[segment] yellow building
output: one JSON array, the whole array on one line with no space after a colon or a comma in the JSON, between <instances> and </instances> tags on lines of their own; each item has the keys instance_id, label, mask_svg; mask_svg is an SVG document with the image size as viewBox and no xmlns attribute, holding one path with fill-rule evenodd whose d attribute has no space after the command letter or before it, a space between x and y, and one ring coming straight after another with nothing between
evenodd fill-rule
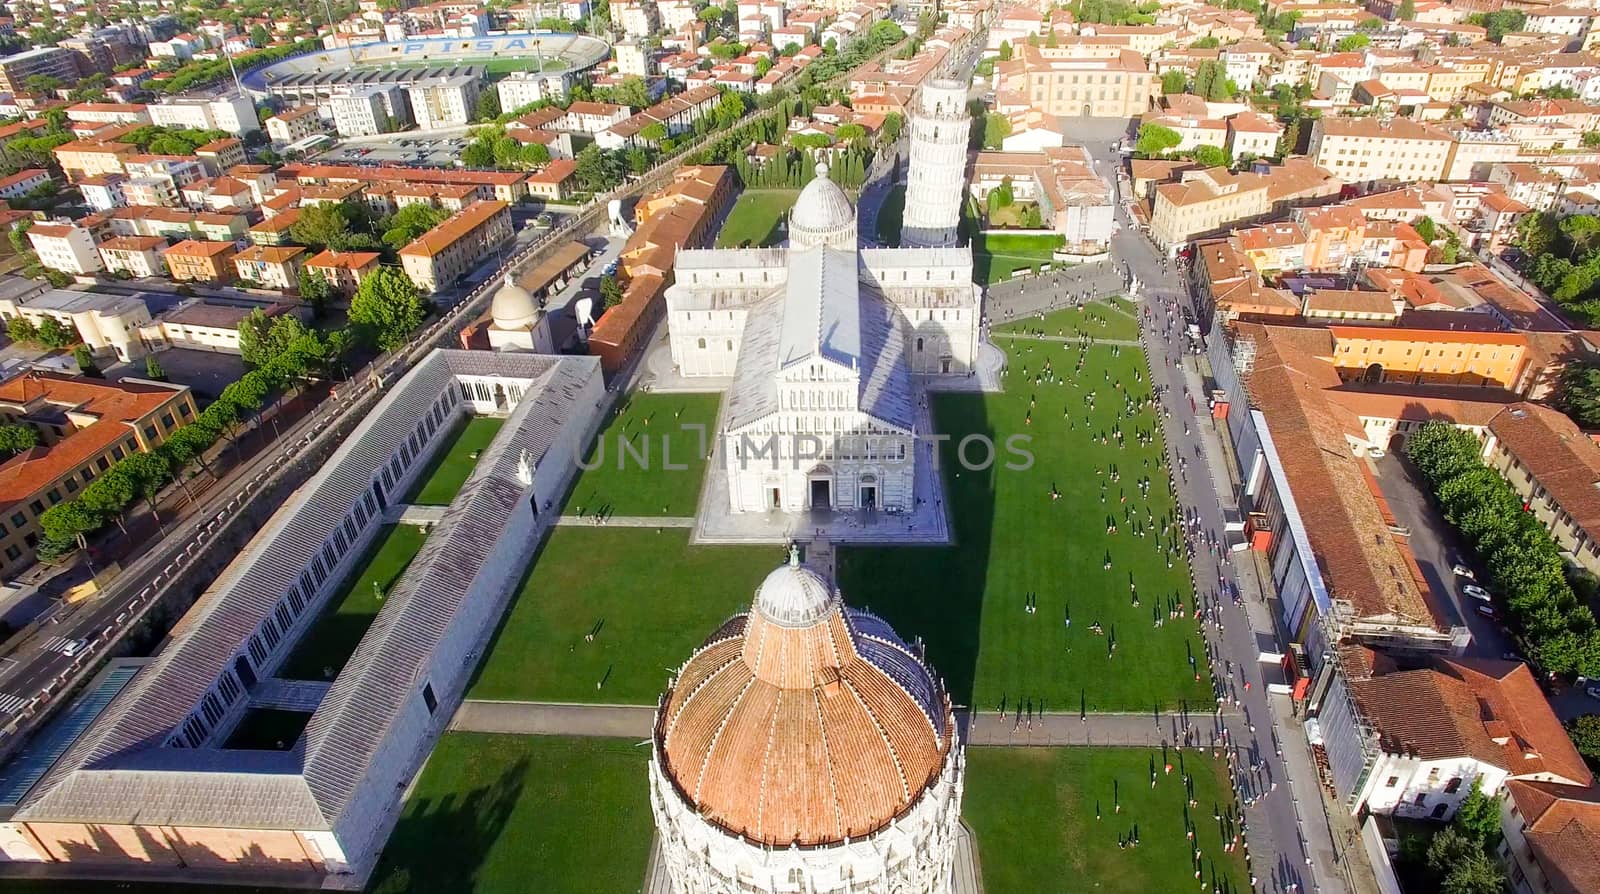
<instances>
[{"instance_id":1,"label":"yellow building","mask_svg":"<svg viewBox=\"0 0 1600 894\"><path fill-rule=\"evenodd\" d=\"M1130 49L1078 44L1055 47L1038 47L1025 44L1019 47L1016 58L996 65L997 81L1003 90L1034 108L1049 114L1070 117L1129 117L1141 115L1146 111L1159 83L1140 54Z\"/></svg>"},{"instance_id":2,"label":"yellow building","mask_svg":"<svg viewBox=\"0 0 1600 894\"><path fill-rule=\"evenodd\" d=\"M1336 196L1341 185L1325 171L1299 158L1261 173L1235 173L1221 167L1182 173L1180 182L1157 185L1151 211L1150 235L1157 245L1171 251L1198 237L1254 220L1275 211Z\"/></svg>"},{"instance_id":3,"label":"yellow building","mask_svg":"<svg viewBox=\"0 0 1600 894\"><path fill-rule=\"evenodd\" d=\"M420 291L430 293L451 284L471 269L472 265L512 236L511 218L507 203L499 200L475 202L401 249L399 254L403 270Z\"/></svg>"},{"instance_id":4,"label":"yellow building","mask_svg":"<svg viewBox=\"0 0 1600 894\"><path fill-rule=\"evenodd\" d=\"M1473 385L1513 389L1520 380L1527 360L1528 342L1523 334L1511 332L1483 332L1383 327L1333 326L1329 328L1334 340L1332 361L1345 380L1394 381L1417 384Z\"/></svg>"},{"instance_id":5,"label":"yellow building","mask_svg":"<svg viewBox=\"0 0 1600 894\"><path fill-rule=\"evenodd\" d=\"M1316 120L1308 152L1312 160L1345 183L1410 182L1442 179L1450 160L1453 141L1449 135L1406 119L1350 118L1324 118Z\"/></svg>"},{"instance_id":6,"label":"yellow building","mask_svg":"<svg viewBox=\"0 0 1600 894\"><path fill-rule=\"evenodd\" d=\"M29 372L0 383L0 423L30 425L40 435L40 445L0 464L0 574L12 575L31 564L41 532L38 519L51 507L72 498L113 463L135 452L147 452L162 443L175 429L196 418L197 408L187 386L131 379L118 382L41 372Z\"/></svg>"}]
</instances>

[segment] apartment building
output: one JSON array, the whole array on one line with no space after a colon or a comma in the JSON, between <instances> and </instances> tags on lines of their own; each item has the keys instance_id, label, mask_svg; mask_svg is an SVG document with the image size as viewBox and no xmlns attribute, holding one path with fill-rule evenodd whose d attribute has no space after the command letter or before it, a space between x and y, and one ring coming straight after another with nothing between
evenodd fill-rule
<instances>
[{"instance_id":1,"label":"apartment building","mask_svg":"<svg viewBox=\"0 0 1600 894\"><path fill-rule=\"evenodd\" d=\"M21 316L37 326L48 317L74 330L95 355L114 355L119 362L135 359L145 353L138 337L139 328L150 321L148 309L142 300L132 297L77 290L47 289L24 297L0 299L0 316L7 320Z\"/></svg>"},{"instance_id":2,"label":"apartment building","mask_svg":"<svg viewBox=\"0 0 1600 894\"><path fill-rule=\"evenodd\" d=\"M246 97L234 95L211 99L186 97L167 100L147 106L152 124L170 127L200 129L219 129L238 136L261 128L253 101Z\"/></svg>"},{"instance_id":3,"label":"apartment building","mask_svg":"<svg viewBox=\"0 0 1600 894\"><path fill-rule=\"evenodd\" d=\"M307 249L301 246L265 246L255 245L246 248L234 255L233 262L239 278L255 283L262 287L288 291L297 289L299 275Z\"/></svg>"},{"instance_id":4,"label":"apartment building","mask_svg":"<svg viewBox=\"0 0 1600 894\"><path fill-rule=\"evenodd\" d=\"M1308 153L1312 161L1343 182L1369 185L1386 182L1412 182L1443 179L1450 163L1453 141L1449 135L1433 128L1405 119L1322 117L1315 122Z\"/></svg>"},{"instance_id":5,"label":"apartment building","mask_svg":"<svg viewBox=\"0 0 1600 894\"><path fill-rule=\"evenodd\" d=\"M305 268L308 273L322 276L337 292L347 297L354 295L362 282L377 269L381 254L374 252L340 252L325 250L305 262Z\"/></svg>"},{"instance_id":6,"label":"apartment building","mask_svg":"<svg viewBox=\"0 0 1600 894\"><path fill-rule=\"evenodd\" d=\"M45 169L26 169L0 179L0 198L8 199L24 197L34 190L51 182L52 178L49 171Z\"/></svg>"},{"instance_id":7,"label":"apartment building","mask_svg":"<svg viewBox=\"0 0 1600 894\"><path fill-rule=\"evenodd\" d=\"M1523 403L1509 407L1490 422L1484 444L1484 461L1501 475L1522 498L1529 512L1544 524L1569 560L1592 573L1600 573L1600 447L1564 414L1542 405Z\"/></svg>"},{"instance_id":8,"label":"apartment building","mask_svg":"<svg viewBox=\"0 0 1600 894\"><path fill-rule=\"evenodd\" d=\"M234 278L235 269L232 260L236 252L235 244L231 242L216 242L187 239L169 248L164 257L172 279L179 281L192 281L226 283Z\"/></svg>"},{"instance_id":9,"label":"apartment building","mask_svg":"<svg viewBox=\"0 0 1600 894\"><path fill-rule=\"evenodd\" d=\"M394 92L395 88L372 87L332 97L328 101L328 106L332 114L335 128L338 134L345 137L376 135L393 131L396 123L388 112L384 93Z\"/></svg>"},{"instance_id":10,"label":"apartment building","mask_svg":"<svg viewBox=\"0 0 1600 894\"><path fill-rule=\"evenodd\" d=\"M1237 173L1221 168L1181 172L1179 182L1156 185L1150 215L1150 235L1157 245L1172 253L1197 237L1259 218L1267 214L1303 204L1313 204L1336 197L1341 189L1340 183L1325 170L1302 159L1294 159L1279 166L1260 165L1253 171Z\"/></svg>"},{"instance_id":11,"label":"apartment building","mask_svg":"<svg viewBox=\"0 0 1600 894\"><path fill-rule=\"evenodd\" d=\"M1522 380L1528 357L1528 340L1525 334L1513 332L1381 327L1329 326L1334 345L1331 360L1345 381L1392 382L1415 385L1464 385L1512 389Z\"/></svg>"},{"instance_id":12,"label":"apartment building","mask_svg":"<svg viewBox=\"0 0 1600 894\"><path fill-rule=\"evenodd\" d=\"M399 251L402 268L418 289L425 293L431 293L453 283L486 254L499 246L513 234L508 203L498 200L475 202Z\"/></svg>"},{"instance_id":13,"label":"apartment building","mask_svg":"<svg viewBox=\"0 0 1600 894\"><path fill-rule=\"evenodd\" d=\"M69 182L75 184L85 179L113 174L124 174L124 159L139 154L139 149L135 145L114 142L108 143L76 140L54 148L53 154Z\"/></svg>"},{"instance_id":14,"label":"apartment building","mask_svg":"<svg viewBox=\"0 0 1600 894\"><path fill-rule=\"evenodd\" d=\"M424 79L406 88L413 116L418 128L423 130L462 126L470 122L474 114L481 86L479 79L468 75Z\"/></svg>"},{"instance_id":15,"label":"apartment building","mask_svg":"<svg viewBox=\"0 0 1600 894\"><path fill-rule=\"evenodd\" d=\"M116 462L136 452L148 452L161 444L174 430L197 417L197 409L188 386L133 379L116 382L30 370L0 383L0 421L30 426L41 436L41 446L0 466L0 573L10 577L33 563L35 549L43 533L38 519L51 507L70 499Z\"/></svg>"},{"instance_id":16,"label":"apartment building","mask_svg":"<svg viewBox=\"0 0 1600 894\"><path fill-rule=\"evenodd\" d=\"M99 243L98 250L105 270L112 273L125 273L130 276L140 278L164 275L166 271L164 262L161 258L161 252L167 245L166 240L158 236L115 236Z\"/></svg>"},{"instance_id":17,"label":"apartment building","mask_svg":"<svg viewBox=\"0 0 1600 894\"><path fill-rule=\"evenodd\" d=\"M559 102L567 96L568 80L564 74L546 74L522 71L510 74L496 83L495 87L502 111L510 112L541 101Z\"/></svg>"},{"instance_id":18,"label":"apartment building","mask_svg":"<svg viewBox=\"0 0 1600 894\"><path fill-rule=\"evenodd\" d=\"M53 46L35 48L11 55L0 59L0 91L11 94L26 92L25 81L34 76L53 77L70 84L78 79L79 71L73 54L68 50Z\"/></svg>"},{"instance_id":19,"label":"apartment building","mask_svg":"<svg viewBox=\"0 0 1600 894\"><path fill-rule=\"evenodd\" d=\"M304 105L294 108L285 110L267 119L266 130L273 144L280 147L327 131L327 126L315 105Z\"/></svg>"},{"instance_id":20,"label":"apartment building","mask_svg":"<svg viewBox=\"0 0 1600 894\"><path fill-rule=\"evenodd\" d=\"M1080 44L1054 47L1043 47L1022 44L1013 60L996 64L996 83L1000 92L999 105L1027 105L1049 114L1070 117L1131 117L1143 115L1159 87L1158 78L1149 69L1143 57L1133 50Z\"/></svg>"},{"instance_id":21,"label":"apartment building","mask_svg":"<svg viewBox=\"0 0 1600 894\"><path fill-rule=\"evenodd\" d=\"M48 268L75 275L91 274L104 269L93 238L88 229L71 223L35 224L26 233L41 264Z\"/></svg>"}]
</instances>

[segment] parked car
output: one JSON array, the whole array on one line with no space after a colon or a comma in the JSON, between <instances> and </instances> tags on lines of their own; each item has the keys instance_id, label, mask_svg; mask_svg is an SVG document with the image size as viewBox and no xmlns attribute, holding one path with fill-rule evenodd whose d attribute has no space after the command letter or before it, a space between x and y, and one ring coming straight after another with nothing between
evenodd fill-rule
<instances>
[{"instance_id":1,"label":"parked car","mask_svg":"<svg viewBox=\"0 0 1600 894\"><path fill-rule=\"evenodd\" d=\"M1589 686L1584 689L1585 694L1596 699L1600 699L1600 686Z\"/></svg>"},{"instance_id":2,"label":"parked car","mask_svg":"<svg viewBox=\"0 0 1600 894\"><path fill-rule=\"evenodd\" d=\"M1521 662L1526 662L1525 658L1519 654L1513 651L1508 651L1503 653L1501 657L1503 660Z\"/></svg>"},{"instance_id":3,"label":"parked car","mask_svg":"<svg viewBox=\"0 0 1600 894\"><path fill-rule=\"evenodd\" d=\"M1472 598L1485 602L1492 602L1492 594L1485 589L1475 584L1464 584L1461 589L1464 594Z\"/></svg>"},{"instance_id":4,"label":"parked car","mask_svg":"<svg viewBox=\"0 0 1600 894\"><path fill-rule=\"evenodd\" d=\"M1498 614L1495 608L1489 604L1481 604L1476 607L1476 612L1485 617L1492 620L1498 620Z\"/></svg>"},{"instance_id":5,"label":"parked car","mask_svg":"<svg viewBox=\"0 0 1600 894\"><path fill-rule=\"evenodd\" d=\"M1452 571L1454 575L1471 580L1475 580L1475 573L1472 569L1458 562L1452 566Z\"/></svg>"},{"instance_id":6,"label":"parked car","mask_svg":"<svg viewBox=\"0 0 1600 894\"><path fill-rule=\"evenodd\" d=\"M1368 454L1371 459L1382 459L1385 455L1385 451L1383 447L1379 446L1372 446L1368 448Z\"/></svg>"}]
</instances>

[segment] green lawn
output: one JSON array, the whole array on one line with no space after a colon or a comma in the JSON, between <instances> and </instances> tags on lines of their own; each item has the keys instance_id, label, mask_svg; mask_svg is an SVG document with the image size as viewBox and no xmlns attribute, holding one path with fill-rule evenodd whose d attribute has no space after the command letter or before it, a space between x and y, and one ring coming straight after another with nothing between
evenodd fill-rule
<instances>
[{"instance_id":1,"label":"green lawn","mask_svg":"<svg viewBox=\"0 0 1600 894\"><path fill-rule=\"evenodd\" d=\"M880 207L875 224L875 230L878 241L885 245L896 245L900 243L904 212L906 187L901 184L895 184L890 190Z\"/></svg>"},{"instance_id":2,"label":"green lawn","mask_svg":"<svg viewBox=\"0 0 1600 894\"><path fill-rule=\"evenodd\" d=\"M567 67L568 63L559 58L545 57L541 68L539 59L532 55L507 58L498 58L475 64L483 64L489 76L522 71L559 70Z\"/></svg>"},{"instance_id":3,"label":"green lawn","mask_svg":"<svg viewBox=\"0 0 1600 894\"><path fill-rule=\"evenodd\" d=\"M1073 388L1077 350L1066 343L996 340L1010 354L1005 394L940 394L934 404L937 429L948 436L941 459L958 542L953 548L840 548L839 582L847 599L881 613L903 637L923 637L932 663L946 678L955 700L987 711L1006 698L1032 698L1063 710L1136 711L1209 699L1208 681L1195 679L1187 655L1204 656L1196 625L1186 618L1168 621L1166 606L1176 597L1192 610L1192 592L1180 547L1168 569L1165 537L1138 536L1129 512L1138 509L1140 526L1147 526L1146 507L1162 525L1174 514L1159 444L1139 447L1134 432L1157 427L1149 410L1120 421L1129 446L1120 450L1111 434L1123 407L1115 382L1143 397L1149 385L1134 380L1144 361L1136 348L1091 347ZM986 434L1001 446L1001 460L984 472L960 469L955 446L966 434ZM1005 442L1012 435L1025 435L1035 461L1027 471L1006 470ZM1047 356L1066 384L1034 383ZM1149 501L1140 495L1136 481L1147 473L1152 479ZM1083 401L1091 389L1098 397L1092 414ZM1023 610L1029 593L1036 595L1037 612ZM1122 472L1120 482L1108 482L1112 464ZM1095 636L1088 627L1099 621L1107 636ZM1116 516L1118 534L1107 533L1109 516ZM1131 575L1142 605L1132 606ZM1102 567L1109 553L1113 570ZM1109 446L1097 441L1105 431Z\"/></svg>"},{"instance_id":4,"label":"green lawn","mask_svg":"<svg viewBox=\"0 0 1600 894\"><path fill-rule=\"evenodd\" d=\"M368 889L373 891L484 894L535 891L545 894L605 894L638 891L642 887L652 832L646 773L648 751L626 740L449 733L441 738L407 802Z\"/></svg>"},{"instance_id":5,"label":"green lawn","mask_svg":"<svg viewBox=\"0 0 1600 894\"><path fill-rule=\"evenodd\" d=\"M778 245L785 237L780 228L781 219L793 205L798 195L798 190L775 189L771 190L747 190L742 193L729 213L717 237L715 245L720 248L755 247Z\"/></svg>"},{"instance_id":6,"label":"green lawn","mask_svg":"<svg viewBox=\"0 0 1600 894\"><path fill-rule=\"evenodd\" d=\"M437 450L428 467L417 480L404 502L419 505L448 505L454 498L476 465L477 460L473 454L487 448L506 421L501 417L473 416L466 419Z\"/></svg>"},{"instance_id":7,"label":"green lawn","mask_svg":"<svg viewBox=\"0 0 1600 894\"><path fill-rule=\"evenodd\" d=\"M962 816L975 832L986 894L1059 890L1070 879L1070 889L1118 894L1145 894L1204 890L1218 894L1251 890L1241 851L1224 852L1218 806L1226 817L1229 798L1224 765L1195 751L1161 753L1160 749L1040 748L973 747L967 750L967 780ZM1196 807L1188 808L1185 772L1193 782ZM1195 879L1194 849L1201 850L1201 881ZM1137 829L1138 844L1124 849L1118 843L1132 838ZM1185 835L1192 824L1197 836L1192 843ZM1152 767L1157 771L1157 786L1149 785ZM1175 765L1171 775L1164 773L1165 761Z\"/></svg>"},{"instance_id":8,"label":"green lawn","mask_svg":"<svg viewBox=\"0 0 1600 894\"><path fill-rule=\"evenodd\" d=\"M974 279L981 284L990 284L1010 279L1013 272L1027 268L1037 270L1040 265L1052 263L1054 249L1063 245L1064 237L1023 234L995 234L985 235L980 233L972 241L974 260Z\"/></svg>"},{"instance_id":9,"label":"green lawn","mask_svg":"<svg viewBox=\"0 0 1600 894\"><path fill-rule=\"evenodd\" d=\"M575 484L565 510L568 515L592 515L601 510L613 516L694 516L714 432L720 394L637 394L626 397L619 414L613 415L592 446L584 465L591 468L583 472Z\"/></svg>"},{"instance_id":10,"label":"green lawn","mask_svg":"<svg viewBox=\"0 0 1600 894\"><path fill-rule=\"evenodd\" d=\"M469 692L470 698L537 701L654 704L669 676L728 617L748 608L756 586L785 559L778 546L726 547L689 547L687 529L564 526L554 529L536 557L490 647Z\"/></svg>"},{"instance_id":11,"label":"green lawn","mask_svg":"<svg viewBox=\"0 0 1600 894\"><path fill-rule=\"evenodd\" d=\"M247 711L224 745L224 749L249 750L289 750L301 736L311 716L310 712L269 709L255 709Z\"/></svg>"},{"instance_id":12,"label":"green lawn","mask_svg":"<svg viewBox=\"0 0 1600 894\"><path fill-rule=\"evenodd\" d=\"M1008 333L1032 333L1042 330L1049 337L1090 335L1094 337L1119 340L1138 340L1137 307L1134 303L1123 299L1113 299L1109 301L1092 301L1080 308L1070 308L1047 313L1043 320L1032 317L996 325L993 332L1002 336Z\"/></svg>"},{"instance_id":13,"label":"green lawn","mask_svg":"<svg viewBox=\"0 0 1600 894\"><path fill-rule=\"evenodd\" d=\"M425 535L420 527L409 525L394 525L377 535L362 562L346 581L343 589L333 597L321 616L312 624L278 672L277 676L288 679L332 680L352 654L383 604L380 593L387 594L399 580L405 569L423 546Z\"/></svg>"}]
</instances>

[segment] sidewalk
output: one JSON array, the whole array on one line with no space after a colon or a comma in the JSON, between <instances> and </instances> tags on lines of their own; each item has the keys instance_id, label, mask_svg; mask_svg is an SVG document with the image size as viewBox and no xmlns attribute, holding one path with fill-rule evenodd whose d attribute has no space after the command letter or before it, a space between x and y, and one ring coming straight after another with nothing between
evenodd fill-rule
<instances>
[{"instance_id":1,"label":"sidewalk","mask_svg":"<svg viewBox=\"0 0 1600 894\"><path fill-rule=\"evenodd\" d=\"M655 706L579 704L473 700L464 700L450 723L449 730L525 735L559 735L647 739L653 734Z\"/></svg>"}]
</instances>

